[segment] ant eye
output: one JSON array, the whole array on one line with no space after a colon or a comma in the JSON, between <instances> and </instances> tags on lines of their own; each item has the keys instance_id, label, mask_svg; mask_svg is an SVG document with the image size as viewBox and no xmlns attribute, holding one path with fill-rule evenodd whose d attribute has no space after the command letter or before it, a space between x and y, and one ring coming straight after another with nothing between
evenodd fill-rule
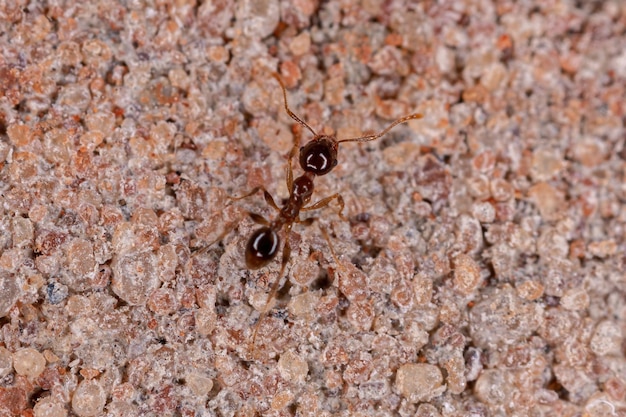
<instances>
[{"instance_id":1,"label":"ant eye","mask_svg":"<svg viewBox=\"0 0 626 417\"><path fill-rule=\"evenodd\" d=\"M255 232L250 238L247 245L245 254L246 264L249 269L257 269L264 266L274 259L278 251L280 240L277 234L268 227L263 227Z\"/></svg>"},{"instance_id":2,"label":"ant eye","mask_svg":"<svg viewBox=\"0 0 626 417\"><path fill-rule=\"evenodd\" d=\"M322 137L322 138L312 140L300 149L300 165L306 172L310 172L318 176L324 175L331 171L337 164L337 149L336 144Z\"/></svg>"}]
</instances>

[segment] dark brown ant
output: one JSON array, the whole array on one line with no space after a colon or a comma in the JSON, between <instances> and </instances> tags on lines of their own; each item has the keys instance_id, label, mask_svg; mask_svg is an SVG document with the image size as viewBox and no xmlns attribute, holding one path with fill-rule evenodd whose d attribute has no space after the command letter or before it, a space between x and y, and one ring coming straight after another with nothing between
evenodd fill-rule
<instances>
[{"instance_id":1,"label":"dark brown ant","mask_svg":"<svg viewBox=\"0 0 626 417\"><path fill-rule=\"evenodd\" d=\"M267 311L267 307L277 291L280 279L291 254L291 249L289 243L289 234L294 223L312 223L315 219L300 219L300 212L315 210L327 206L331 201L336 199L339 205L339 215L343 220L344 199L337 193L309 205L314 189L314 177L328 174L339 163L337 159L339 144L349 142L367 142L375 140L383 136L397 125L424 116L416 113L397 119L387 127L378 133L354 138L338 140L334 135L319 135L311 127L292 112L288 106L286 88L278 75L273 73L274 78L279 82L283 94L284 108L290 117L313 134L313 139L299 149L299 164L304 173L297 178L293 179L292 160L298 150L301 135L295 134L294 144L288 156L287 175L287 188L289 192L289 198L283 206L279 208L269 192L264 187L256 187L250 192L243 196L234 199L238 200L250 196L262 189L267 203L279 213L272 222L257 214L249 213L253 221L262 225L250 237L246 246L245 255L246 266L250 269L259 269L272 261L278 253L280 245L280 240L278 233L285 227L286 231L280 271L277 279L272 286L266 305L256 325L252 342L254 346L258 328Z\"/></svg>"},{"instance_id":2,"label":"dark brown ant","mask_svg":"<svg viewBox=\"0 0 626 417\"><path fill-rule=\"evenodd\" d=\"M265 226L253 233L248 242L245 254L246 264L249 269L257 269L266 265L276 257L280 244L278 233L285 225L288 234L293 224L305 222L299 218L300 211L310 211L327 206L333 199L337 199L340 208L339 213L341 217L344 206L343 198L338 194L327 197L309 206L305 206L310 200L314 190L314 177L328 174L337 164L338 144L348 142L366 142L375 140L383 136L396 125L415 119L424 117L420 114L413 114L397 119L381 132L374 134L355 138L338 140L334 136L317 134L311 127L292 112L288 106L285 87L278 75L274 73L273 75L281 86L284 102L284 107L289 116L302 126L306 128L314 135L313 139L299 149L299 163L304 173L294 180L291 161L299 146L299 136L298 134L288 158L287 187L290 193L288 200L282 208L278 207L269 193L262 187L256 187L249 193L236 199L246 198L262 189L267 203L279 212L278 216L271 222L256 214L250 214L254 221ZM283 268L290 255L290 248L287 240L283 252Z\"/></svg>"}]
</instances>

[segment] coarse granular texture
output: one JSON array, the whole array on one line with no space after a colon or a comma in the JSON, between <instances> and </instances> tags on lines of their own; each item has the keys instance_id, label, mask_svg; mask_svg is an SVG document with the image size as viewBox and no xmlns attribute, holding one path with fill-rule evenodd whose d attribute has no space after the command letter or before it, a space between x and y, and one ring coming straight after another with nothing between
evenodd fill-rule
<instances>
[{"instance_id":1,"label":"coarse granular texture","mask_svg":"<svg viewBox=\"0 0 626 417\"><path fill-rule=\"evenodd\" d=\"M0 0L0 416L46 417L85 416L406 416L427 417L626 416L626 3L622 1L445 1L369 0L44 1ZM286 168L295 133L273 71L285 81L290 108L318 133L348 138L379 131L398 117L418 112L425 117L396 127L377 142L340 144L337 167L315 180L314 201L340 192L346 205L341 219L336 202L301 216L318 218L311 226L295 223L288 238L293 251L280 277L281 254L265 268L247 270L243 256L247 240L256 227L248 211L272 220L277 214L259 193L241 200L230 199L262 185L281 206L287 197ZM277 279L277 295L267 299ZM295 157L294 175L302 173Z\"/></svg>"}]
</instances>

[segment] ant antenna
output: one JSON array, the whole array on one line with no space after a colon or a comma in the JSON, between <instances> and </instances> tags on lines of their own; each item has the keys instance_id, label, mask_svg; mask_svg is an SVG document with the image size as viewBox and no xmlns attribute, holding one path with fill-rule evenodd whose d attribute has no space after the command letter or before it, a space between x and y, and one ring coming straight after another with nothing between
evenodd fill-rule
<instances>
[{"instance_id":1,"label":"ant antenna","mask_svg":"<svg viewBox=\"0 0 626 417\"><path fill-rule=\"evenodd\" d=\"M338 140L337 139L336 144L347 142L359 142L361 143L375 140L383 136L397 125L404 123L410 120L419 119L423 117L423 115L419 113L415 113L396 120L383 130L375 134L362 136L361 137ZM291 118L304 127L306 127L316 138L318 135L310 126L291 111L288 106L288 102L286 92L286 88L282 80L278 74L272 71L272 75L280 85L282 90L284 108L286 112Z\"/></svg>"},{"instance_id":2,"label":"ant antenna","mask_svg":"<svg viewBox=\"0 0 626 417\"><path fill-rule=\"evenodd\" d=\"M357 142L361 143L375 140L383 136L398 124L404 123L410 120L419 119L423 117L423 115L419 113L415 113L401 118L396 120L388 126L383 130L375 134L354 138L338 140L337 143L352 142Z\"/></svg>"},{"instance_id":3,"label":"ant antenna","mask_svg":"<svg viewBox=\"0 0 626 417\"><path fill-rule=\"evenodd\" d=\"M277 80L281 87L284 101L284 108L288 115L298 123L309 130L315 137L317 134L307 123L302 120L289 109L288 104L286 92L286 88L278 74L272 71L272 76Z\"/></svg>"}]
</instances>

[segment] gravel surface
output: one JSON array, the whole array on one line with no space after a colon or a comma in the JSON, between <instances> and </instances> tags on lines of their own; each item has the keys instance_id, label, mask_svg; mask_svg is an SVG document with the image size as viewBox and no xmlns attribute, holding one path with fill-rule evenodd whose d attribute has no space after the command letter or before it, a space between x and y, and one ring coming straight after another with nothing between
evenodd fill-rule
<instances>
[{"instance_id":1,"label":"gravel surface","mask_svg":"<svg viewBox=\"0 0 626 417\"><path fill-rule=\"evenodd\" d=\"M409 416L413 417L546 416L626 416L626 6L623 1L524 1L292 0L61 1L4 0L0 8L0 416ZM339 144L338 164L329 174L315 178L314 201L339 193L345 202L342 219L337 201L300 215L317 220L280 233L293 249L281 276L281 254L266 267L250 270L243 259L247 239L256 228L249 211L273 220L277 214L260 192L243 199L231 199L263 186L281 207L289 195L285 177L289 153L300 132L304 143L313 136L287 116L274 71L285 81L290 109L318 133L346 139L379 131L401 116L418 112L425 117L402 124L377 141ZM294 175L303 173L293 158Z\"/></svg>"}]
</instances>

